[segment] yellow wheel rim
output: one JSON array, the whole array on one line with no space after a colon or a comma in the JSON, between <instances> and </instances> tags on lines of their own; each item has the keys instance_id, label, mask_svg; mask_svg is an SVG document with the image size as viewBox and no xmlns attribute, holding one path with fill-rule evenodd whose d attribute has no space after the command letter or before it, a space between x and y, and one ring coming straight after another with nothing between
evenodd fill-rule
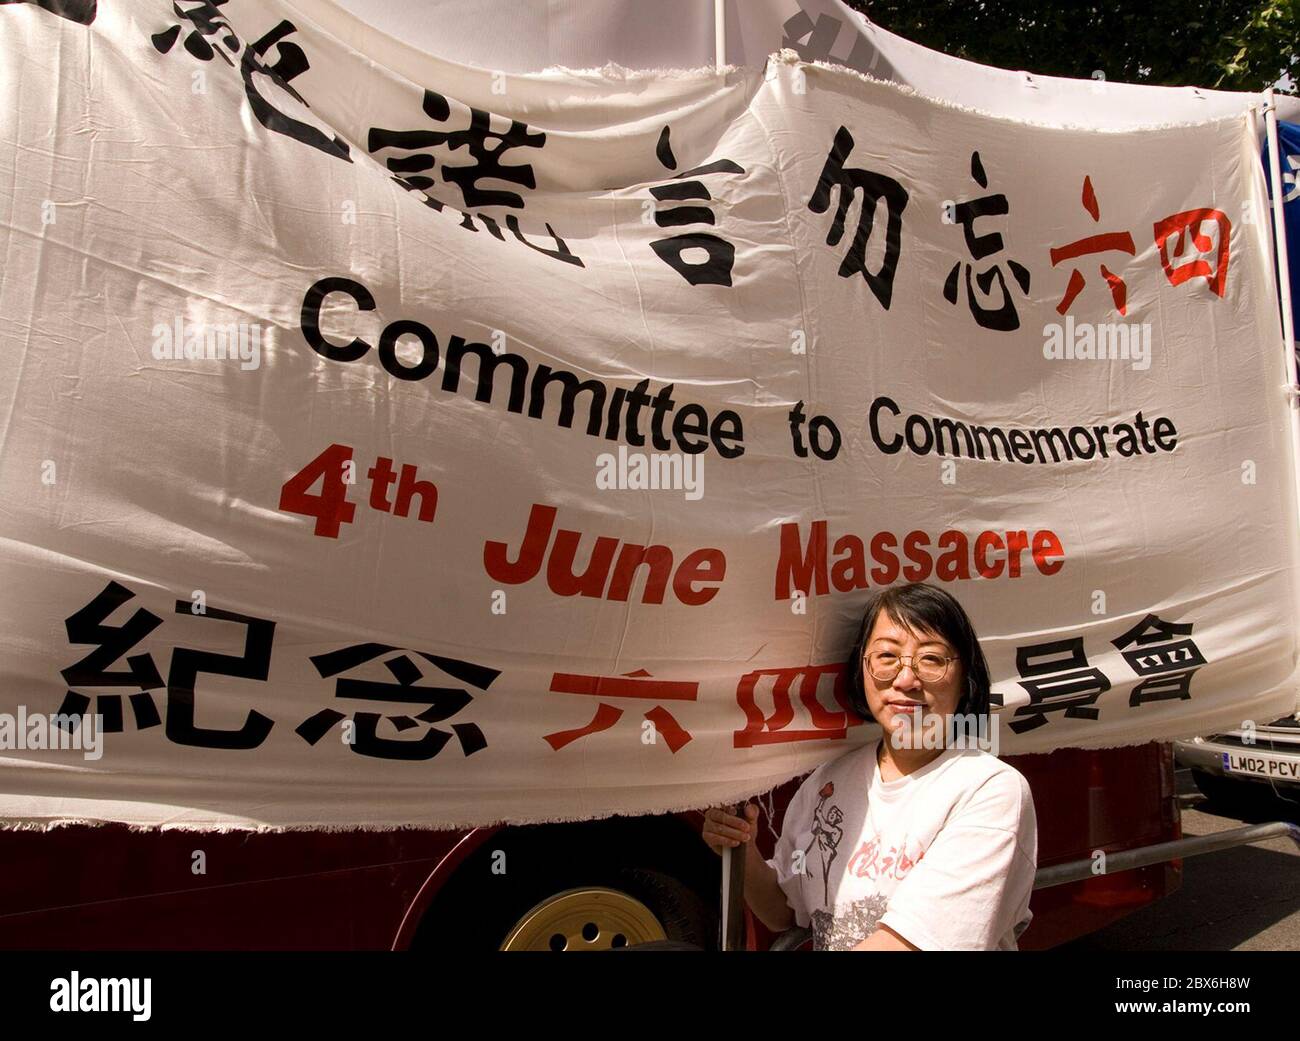
<instances>
[{"instance_id":1,"label":"yellow wheel rim","mask_svg":"<svg viewBox=\"0 0 1300 1041\"><path fill-rule=\"evenodd\" d=\"M583 951L606 950L667 938L662 926L647 906L624 892L608 888L585 887L560 892L539 903L520 918L501 946L501 950L543 950Z\"/></svg>"}]
</instances>

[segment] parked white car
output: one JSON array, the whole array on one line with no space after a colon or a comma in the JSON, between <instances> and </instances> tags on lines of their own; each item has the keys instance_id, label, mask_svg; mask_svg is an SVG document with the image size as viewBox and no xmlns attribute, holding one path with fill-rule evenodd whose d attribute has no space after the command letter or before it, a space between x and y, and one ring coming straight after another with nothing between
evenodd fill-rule
<instances>
[{"instance_id":1,"label":"parked white car","mask_svg":"<svg viewBox=\"0 0 1300 1041\"><path fill-rule=\"evenodd\" d=\"M1252 730L1236 729L1211 736L1175 742L1176 759L1179 765L1190 768L1197 788L1211 801L1229 802L1252 793L1249 785L1268 786L1281 797L1300 800L1300 717L1285 717Z\"/></svg>"}]
</instances>

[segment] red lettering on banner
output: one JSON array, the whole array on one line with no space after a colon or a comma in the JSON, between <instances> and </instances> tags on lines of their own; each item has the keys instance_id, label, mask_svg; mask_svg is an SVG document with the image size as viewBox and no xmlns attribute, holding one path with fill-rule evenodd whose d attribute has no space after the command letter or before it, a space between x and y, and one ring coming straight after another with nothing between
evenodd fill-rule
<instances>
[{"instance_id":1,"label":"red lettering on banner","mask_svg":"<svg viewBox=\"0 0 1300 1041\"><path fill-rule=\"evenodd\" d=\"M1033 560L1039 571L1045 575L1052 575L1058 572L1064 564L1064 551L1058 538L1054 532L1048 531L1035 532L1033 543ZM1052 557L1059 558L1052 561Z\"/></svg>"},{"instance_id":2,"label":"red lettering on banner","mask_svg":"<svg viewBox=\"0 0 1300 1041\"><path fill-rule=\"evenodd\" d=\"M1063 569L1067 553L1058 535L1052 530L981 531L972 535L951 528L935 536L924 530L909 531L901 540L902 559L908 562L900 568L899 539L893 532L876 532L869 542L872 567L868 575L878 585L886 585L900 577L910 582L924 581L932 575L941 582L1022 577L1022 556L1027 553L1038 573L1052 577ZM861 537L847 533L834 541L834 561L828 572L828 533L826 520L812 521L806 542L799 524L791 521L781 526L778 558L776 563L774 600L787 600L798 594L823 595L829 592L847 592L868 587L866 545Z\"/></svg>"},{"instance_id":3,"label":"red lettering on banner","mask_svg":"<svg viewBox=\"0 0 1300 1041\"><path fill-rule=\"evenodd\" d=\"M612 699L629 698L662 701L697 701L699 684L694 681L669 681L654 679L643 668L621 676L606 676L564 673L554 673L550 687L552 693L580 694ZM602 702L598 706L590 722L582 727L543 735L545 739L556 752L579 739L613 727L624 714L624 709ZM691 735L665 707L657 705L643 714L643 718L651 722L657 735L662 735L671 752L675 753L692 739Z\"/></svg>"},{"instance_id":4,"label":"red lettering on banner","mask_svg":"<svg viewBox=\"0 0 1300 1041\"><path fill-rule=\"evenodd\" d=\"M870 576L878 585L886 585L896 581L899 575L900 567L897 557L892 551L898 544L894 534L887 532L879 532L872 538L870 547L872 559L878 562L879 566L872 569Z\"/></svg>"},{"instance_id":5,"label":"red lettering on banner","mask_svg":"<svg viewBox=\"0 0 1300 1041\"><path fill-rule=\"evenodd\" d=\"M1009 578L1019 578L1021 573L1021 554L1029 548L1027 533L1022 530L1007 532L1007 565Z\"/></svg>"},{"instance_id":6,"label":"red lettering on banner","mask_svg":"<svg viewBox=\"0 0 1300 1041\"><path fill-rule=\"evenodd\" d=\"M940 535L938 546L946 551L940 556L936 566L935 575L942 581L964 580L971 578L969 544L965 535L961 531L949 530Z\"/></svg>"},{"instance_id":7,"label":"red lettering on banner","mask_svg":"<svg viewBox=\"0 0 1300 1041\"><path fill-rule=\"evenodd\" d=\"M1117 252L1134 256L1136 252L1135 244L1129 231L1109 231L1086 236L1063 246L1050 248L1050 260L1053 267L1065 261L1105 252ZM1126 315L1126 285L1121 277L1113 273L1103 264L1099 264L1099 272L1110 288L1113 302L1120 315ZM1086 284L1086 280L1079 268L1073 268L1065 292L1057 306L1058 313L1064 315ZM1082 191L1082 204L1094 223L1100 222L1100 210L1090 178L1085 175Z\"/></svg>"},{"instance_id":8,"label":"red lettering on banner","mask_svg":"<svg viewBox=\"0 0 1300 1041\"><path fill-rule=\"evenodd\" d=\"M746 727L734 733L734 747L745 748L761 745L809 740L843 740L850 727L861 725L863 721L850 707L845 688L842 662L827 665L755 670L744 675L737 686L737 702L746 715ZM797 684L798 702L806 712L806 726L792 727L797 713L791 695ZM828 687L838 709L827 708L817 696ZM769 716L759 704L759 689L771 696L772 710Z\"/></svg>"},{"instance_id":9,"label":"red lettering on banner","mask_svg":"<svg viewBox=\"0 0 1300 1041\"><path fill-rule=\"evenodd\" d=\"M931 556L923 550L928 541L928 536L926 532L917 530L908 533L903 542L903 551L905 556L911 563L903 569L903 577L910 582L918 582L925 581L929 576L932 566Z\"/></svg>"},{"instance_id":10,"label":"red lettering on banner","mask_svg":"<svg viewBox=\"0 0 1300 1041\"><path fill-rule=\"evenodd\" d=\"M643 669L621 676L605 676L563 673L554 673L550 688L551 692L588 695L615 698L635 698L655 700L676 700L693 701L698 695L698 683L693 681L669 681L653 679Z\"/></svg>"},{"instance_id":11,"label":"red lettering on banner","mask_svg":"<svg viewBox=\"0 0 1300 1041\"><path fill-rule=\"evenodd\" d=\"M1003 560L989 561L988 550L1000 551L1004 549L1003 541L997 533L985 531L979 535L975 544L975 561L977 570L982 577L989 579L994 579L1000 576L1004 565Z\"/></svg>"},{"instance_id":12,"label":"red lettering on banner","mask_svg":"<svg viewBox=\"0 0 1300 1041\"><path fill-rule=\"evenodd\" d=\"M705 547L690 552L673 571L673 550L663 545L620 544L618 538L598 535L581 574L575 574L575 561L580 557L581 531L559 528L552 543L551 537L557 516L557 508L533 503L517 555L512 559L506 542L486 541L483 556L485 570L493 580L507 584L522 584L537 578L545 563L547 587L559 597L579 595L616 601L628 601L637 568L649 568L640 601L649 604L662 604L670 573L673 595L685 606L701 606L714 598L726 572L726 558L720 549Z\"/></svg>"},{"instance_id":13,"label":"red lettering on banner","mask_svg":"<svg viewBox=\"0 0 1300 1041\"><path fill-rule=\"evenodd\" d=\"M353 447L341 444L332 444L282 485L279 506L280 511L311 517L315 520L314 535L338 539L342 524L353 524L357 505L348 500L348 488L357 482ZM412 505L418 502L418 520L432 524L436 514L438 491L435 483L419 479L416 465L403 464L399 472L393 469L394 460L380 456L366 472L371 485L367 502L370 509L404 518L409 516ZM388 494L395 481L397 486L391 503ZM310 491L318 482L321 490L318 494Z\"/></svg>"},{"instance_id":14,"label":"red lettering on banner","mask_svg":"<svg viewBox=\"0 0 1300 1041\"><path fill-rule=\"evenodd\" d=\"M1171 285L1179 285L1195 277L1205 277L1213 294L1224 297L1228 269L1231 225L1226 215L1217 209L1200 208L1168 216L1154 224L1154 235L1162 267ZM1191 232L1191 244L1199 253L1216 253L1213 264L1199 257L1183 258L1184 262L1175 268L1167 251L1169 239L1174 236L1174 259L1183 256L1187 232ZM1218 230L1217 243L1199 229L1206 223L1214 224Z\"/></svg>"},{"instance_id":15,"label":"red lettering on banner","mask_svg":"<svg viewBox=\"0 0 1300 1041\"><path fill-rule=\"evenodd\" d=\"M352 460L353 448L333 443L300 471L289 478L282 487L279 510L315 518L314 535L338 539L342 524L353 523L356 505L347 501L347 487L344 481L344 466ZM321 484L321 493L313 493L309 490L319 480Z\"/></svg>"},{"instance_id":16,"label":"red lettering on banner","mask_svg":"<svg viewBox=\"0 0 1300 1041\"><path fill-rule=\"evenodd\" d=\"M776 599L789 599L793 591L819 595L828 592L826 565L826 521L816 521L812 523L813 535L805 552L800 553L800 532L797 524L782 524L780 534L780 565L778 569L776 591Z\"/></svg>"}]
</instances>

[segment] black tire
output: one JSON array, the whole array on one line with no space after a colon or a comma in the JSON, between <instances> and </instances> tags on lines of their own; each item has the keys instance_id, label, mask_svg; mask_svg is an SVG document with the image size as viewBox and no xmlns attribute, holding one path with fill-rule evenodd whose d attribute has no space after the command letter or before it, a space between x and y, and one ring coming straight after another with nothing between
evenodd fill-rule
<instances>
[{"instance_id":1,"label":"black tire","mask_svg":"<svg viewBox=\"0 0 1300 1041\"><path fill-rule=\"evenodd\" d=\"M1246 800L1249 782L1241 782L1193 768L1191 772L1193 782L1201 793L1210 803L1223 808L1231 808L1239 805Z\"/></svg>"},{"instance_id":2,"label":"black tire","mask_svg":"<svg viewBox=\"0 0 1300 1041\"><path fill-rule=\"evenodd\" d=\"M609 829L573 829L557 826L547 829L519 829L496 836L465 863L426 912L412 946L419 948L448 947L463 950L497 951L516 924L530 910L557 893L580 887L605 887L625 893L644 904L661 923L668 940L704 949L717 948L718 911L699 887L688 882L689 873L651 843L610 841ZM496 850L505 851L507 874L494 876L488 867Z\"/></svg>"},{"instance_id":3,"label":"black tire","mask_svg":"<svg viewBox=\"0 0 1300 1041\"><path fill-rule=\"evenodd\" d=\"M678 879L667 873L647 868L631 868L619 873L624 883L616 886L642 902L653 912L663 926L668 941L682 942L701 948L714 944L718 922L718 912L710 908L701 895Z\"/></svg>"}]
</instances>

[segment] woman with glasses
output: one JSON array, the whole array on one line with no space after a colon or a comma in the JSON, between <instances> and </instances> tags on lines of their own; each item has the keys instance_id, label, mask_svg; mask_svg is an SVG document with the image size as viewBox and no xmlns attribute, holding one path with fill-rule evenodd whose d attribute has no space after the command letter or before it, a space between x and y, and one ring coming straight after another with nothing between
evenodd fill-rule
<instances>
[{"instance_id":1,"label":"woman with glasses","mask_svg":"<svg viewBox=\"0 0 1300 1041\"><path fill-rule=\"evenodd\" d=\"M746 856L745 899L760 921L778 933L796 924L813 929L815 950L1014 949L1032 916L1028 906L1036 869L1036 820L1030 787L1018 771L978 745L988 737L989 670L968 616L950 593L923 583L880 590L870 598L845 671L850 701L862 717L881 724L882 737L817 768L803 782L787 808L772 860ZM719 807L705 814L704 839L716 852L754 840L758 807L750 803L744 820Z\"/></svg>"}]
</instances>

